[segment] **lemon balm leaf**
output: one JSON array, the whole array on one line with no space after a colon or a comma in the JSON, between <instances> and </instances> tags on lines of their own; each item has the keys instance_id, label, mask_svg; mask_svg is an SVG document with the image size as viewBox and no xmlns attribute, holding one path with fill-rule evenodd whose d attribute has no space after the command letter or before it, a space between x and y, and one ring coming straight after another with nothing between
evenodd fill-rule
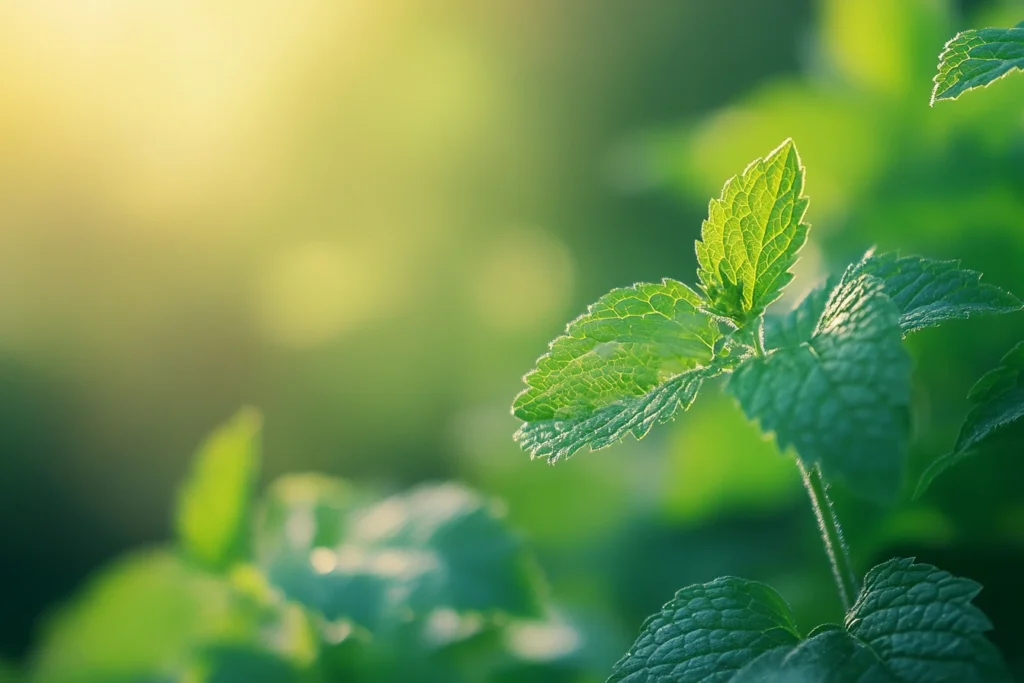
<instances>
[{"instance_id":1,"label":"lemon balm leaf","mask_svg":"<svg viewBox=\"0 0 1024 683\"><path fill-rule=\"evenodd\" d=\"M556 419L523 424L514 436L520 446L536 457L545 458L551 463L567 458L585 446L596 450L612 445L629 435L642 439L654 425L672 420L678 411L687 409L693 402L704 380L720 373L718 368L710 366L682 373L639 397L625 398L596 410L584 418Z\"/></svg>"},{"instance_id":2,"label":"lemon balm leaf","mask_svg":"<svg viewBox=\"0 0 1024 683\"><path fill-rule=\"evenodd\" d=\"M903 347L897 307L885 293L881 282L868 275L848 276L832 291L809 341L769 352L765 357L748 357L732 376L727 386L749 418L758 420L765 431L774 433L782 450L792 446L800 459L810 467L819 462L826 480L843 483L860 495L878 500L892 500L900 490L904 467L910 391L910 359Z\"/></svg>"},{"instance_id":3,"label":"lemon balm leaf","mask_svg":"<svg viewBox=\"0 0 1024 683\"><path fill-rule=\"evenodd\" d=\"M875 567L867 573L861 593L846 617L845 625L848 632L875 652L896 681L917 682L946 680L973 683L1008 681L1010 677L998 652L984 635L992 628L991 622L972 602L981 589L980 585L968 579L954 576L933 566L905 558L891 560Z\"/></svg>"},{"instance_id":4,"label":"lemon balm leaf","mask_svg":"<svg viewBox=\"0 0 1024 683\"><path fill-rule=\"evenodd\" d=\"M696 243L699 279L712 311L742 324L759 316L769 304L776 300L792 278L790 269L797 259L797 253L806 241L809 226L802 222L808 203L807 197L803 196L804 170L794 143L789 139L764 158L754 161L740 174L727 181L720 197L709 203L709 214L702 227L702 239Z\"/></svg>"},{"instance_id":5,"label":"lemon balm leaf","mask_svg":"<svg viewBox=\"0 0 1024 683\"><path fill-rule=\"evenodd\" d=\"M787 314L782 316L766 316L764 323L765 346L770 349L799 345L810 340L824 311L829 298L839 279L830 279L826 283L814 289L805 296L797 306Z\"/></svg>"},{"instance_id":6,"label":"lemon balm leaf","mask_svg":"<svg viewBox=\"0 0 1024 683\"><path fill-rule=\"evenodd\" d=\"M1005 683L1010 676L998 652L985 635L992 623L972 602L981 588L976 583L911 559L893 559L868 571L857 599L841 624L824 624L802 638L786 603L773 589L761 583L730 577L684 588L641 627L641 633L629 652L616 664L608 683L685 683L705 681L720 683L790 683L809 681L820 683L925 683L941 681Z\"/></svg>"},{"instance_id":7,"label":"lemon balm leaf","mask_svg":"<svg viewBox=\"0 0 1024 683\"><path fill-rule=\"evenodd\" d=\"M990 28L966 30L958 34L947 43L940 56L931 99L932 105L941 100L953 100L969 90L986 86L1015 70L1024 68L1024 23L1012 28Z\"/></svg>"},{"instance_id":8,"label":"lemon balm leaf","mask_svg":"<svg viewBox=\"0 0 1024 683\"><path fill-rule=\"evenodd\" d=\"M702 310L704 302L699 295L681 283L668 279L658 283L644 283L617 289L600 298L587 312L568 325L565 335L557 337L524 380L528 387L514 400L513 414L525 423L515 436L522 447L534 456L554 461L565 458L585 447L595 449L608 446L631 434L641 439L654 424L671 419L679 409L689 407L713 359L715 346L721 335L717 321Z\"/></svg>"},{"instance_id":9,"label":"lemon balm leaf","mask_svg":"<svg viewBox=\"0 0 1024 683\"><path fill-rule=\"evenodd\" d=\"M731 683L841 683L868 681L872 683L900 683L899 679L892 676L872 651L865 645L840 628L832 626L820 630L794 647L781 647L761 655L733 677L726 679Z\"/></svg>"},{"instance_id":10,"label":"lemon balm leaf","mask_svg":"<svg viewBox=\"0 0 1024 683\"><path fill-rule=\"evenodd\" d=\"M900 324L905 334L955 319L964 319L976 316L1008 313L1020 311L1022 305L1019 299L998 287L981 281L982 273L961 268L959 261L944 261L914 256L900 257L894 253L880 255L869 255L854 268L854 273L865 273L878 278L883 282L886 293L900 309Z\"/></svg>"},{"instance_id":11,"label":"lemon balm leaf","mask_svg":"<svg viewBox=\"0 0 1024 683\"><path fill-rule=\"evenodd\" d=\"M777 592L765 584L732 577L723 577L709 583L690 586L679 591L673 599L643 624L640 635L629 651L615 666L608 683L654 683L660 681L683 683L707 681L728 681L733 674L762 654L799 641L799 635L788 605Z\"/></svg>"}]
</instances>

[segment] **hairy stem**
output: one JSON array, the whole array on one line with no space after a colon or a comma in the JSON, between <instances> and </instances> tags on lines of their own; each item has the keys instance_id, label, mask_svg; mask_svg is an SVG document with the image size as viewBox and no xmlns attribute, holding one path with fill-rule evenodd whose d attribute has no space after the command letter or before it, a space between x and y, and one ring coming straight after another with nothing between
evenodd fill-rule
<instances>
[{"instance_id":1,"label":"hairy stem","mask_svg":"<svg viewBox=\"0 0 1024 683\"><path fill-rule=\"evenodd\" d=\"M847 547L844 540L840 526L827 493L827 486L817 465L807 468L798 457L797 463L814 510L825 547L830 560L833 572L844 609L848 611L858 592L858 583L851 564Z\"/></svg>"},{"instance_id":2,"label":"hairy stem","mask_svg":"<svg viewBox=\"0 0 1024 683\"><path fill-rule=\"evenodd\" d=\"M758 319L757 323L753 332L754 351L756 356L765 356L765 350L763 340L763 317Z\"/></svg>"}]
</instances>

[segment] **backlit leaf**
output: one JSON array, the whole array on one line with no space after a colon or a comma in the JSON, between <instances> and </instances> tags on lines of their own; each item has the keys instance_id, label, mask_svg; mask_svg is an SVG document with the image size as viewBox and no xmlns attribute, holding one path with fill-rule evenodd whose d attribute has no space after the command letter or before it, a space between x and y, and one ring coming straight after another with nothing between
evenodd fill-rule
<instances>
[{"instance_id":1,"label":"backlit leaf","mask_svg":"<svg viewBox=\"0 0 1024 683\"><path fill-rule=\"evenodd\" d=\"M702 240L697 242L698 274L712 311L742 323L754 318L779 296L793 276L789 271L806 239L809 225L801 223L809 201L803 194L804 170L792 140L787 140L765 158L754 161L739 175L726 182L720 197L709 203L709 214L702 227Z\"/></svg>"}]
</instances>

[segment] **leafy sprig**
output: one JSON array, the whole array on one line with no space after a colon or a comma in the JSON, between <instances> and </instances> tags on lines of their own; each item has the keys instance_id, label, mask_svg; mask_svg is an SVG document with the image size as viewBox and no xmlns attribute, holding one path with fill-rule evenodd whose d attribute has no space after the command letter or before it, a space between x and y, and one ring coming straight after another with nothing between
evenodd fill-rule
<instances>
[{"instance_id":1,"label":"leafy sprig","mask_svg":"<svg viewBox=\"0 0 1024 683\"><path fill-rule=\"evenodd\" d=\"M727 386L748 416L774 435L783 450L792 447L805 468L820 467L825 477L869 498L892 501L902 489L909 421L910 360L900 341L907 333L956 319L1021 310L1021 301L953 261L871 253L810 294L786 316L764 315L792 278L791 269L810 229L803 219L809 201L803 193L805 172L793 141L789 140L724 184L721 197L712 201L697 244L699 293L674 279L612 290L571 323L525 378L527 387L515 400L512 413L524 423L514 437L530 454L556 463L584 448L604 449L631 434L638 439L691 405L706 379L733 372Z\"/></svg>"},{"instance_id":2,"label":"leafy sprig","mask_svg":"<svg viewBox=\"0 0 1024 683\"><path fill-rule=\"evenodd\" d=\"M603 448L632 433L638 439L694 401L704 379L731 372L727 387L747 416L776 438L781 450L793 449L816 515L847 617L842 625L823 625L802 637L784 600L766 585L731 577L686 588L645 624L633 648L616 666L609 683L813 681L903 683L934 681L1003 681L1009 677L998 653L985 637L992 624L971 602L981 587L914 560L892 560L869 571L860 589L827 491L829 481L839 482L862 496L888 502L901 493L909 432L911 360L902 343L907 334L952 320L1021 310L1021 301L954 262L871 253L810 293L785 316L765 314L792 278L790 270L807 236L804 170L791 139L726 183L720 198L712 201L696 247L701 294L673 280L613 290L572 323L525 379L528 388L516 398L512 412L525 423L515 437L531 455L558 462L584 447ZM971 392L975 402L952 457L960 457L1024 414L1024 343Z\"/></svg>"}]
</instances>

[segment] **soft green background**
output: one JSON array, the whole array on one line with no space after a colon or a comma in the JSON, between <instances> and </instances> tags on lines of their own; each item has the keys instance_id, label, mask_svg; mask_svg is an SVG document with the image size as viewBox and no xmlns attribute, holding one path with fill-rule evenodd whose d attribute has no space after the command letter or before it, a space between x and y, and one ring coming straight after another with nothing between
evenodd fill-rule
<instances>
[{"instance_id":1,"label":"soft green background","mask_svg":"<svg viewBox=\"0 0 1024 683\"><path fill-rule=\"evenodd\" d=\"M97 568L125 550L169 538L177 487L201 438L246 403L264 411L263 483L287 472L323 470L381 492L452 477L505 500L509 518L531 542L562 606L607 630L606 660L624 651L642 620L684 584L729 574L768 581L792 603L801 627L838 617L839 606L796 472L710 382L689 413L647 438L549 467L531 461L513 444L510 406L523 374L567 321L612 287L670 277L692 284L700 222L725 179L792 136L807 167L810 238L783 306L872 245L964 261L994 283L1024 295L1024 74L928 109L931 78L943 43L961 28L1019 23L1024 3L926 0L679 0L521 0L265 1L245 3L99 0L86 3L7 3L0 7L0 540L0 656L18 663L50 615ZM858 569L895 555L914 556L985 584L979 603L996 623L993 638L1022 675L1024 547L1022 434L1018 432L940 478L925 499L885 511L836 494ZM953 445L971 384L1024 335L1024 317L956 322L909 339L915 366L912 478ZM113 628L103 648L121 644Z\"/></svg>"}]
</instances>

